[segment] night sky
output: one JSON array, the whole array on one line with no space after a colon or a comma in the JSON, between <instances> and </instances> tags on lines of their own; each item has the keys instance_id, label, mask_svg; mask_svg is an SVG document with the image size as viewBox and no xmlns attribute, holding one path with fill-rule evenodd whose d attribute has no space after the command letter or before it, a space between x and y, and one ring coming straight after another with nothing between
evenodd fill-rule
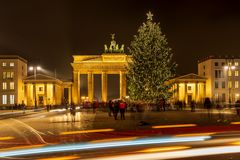
<instances>
[{"instance_id":1,"label":"night sky","mask_svg":"<svg viewBox=\"0 0 240 160\"><path fill-rule=\"evenodd\" d=\"M174 52L174 58L178 64L178 74L183 74L193 72L197 73L197 59L210 55L239 55L240 51L240 2L232 0L206 0L193 0L186 1L182 0L123 0L119 1L115 0L110 1L98 0L93 1L89 0L86 1L80 0L0 0L0 54L17 54L28 60L30 64L39 64L45 69L53 72L56 68L57 76L62 78L69 79L72 75L72 70L70 64L73 54L101 54L105 43L110 44L110 33L116 33L116 38L118 43L128 46L136 33L138 28L146 18L146 13L150 10L153 12L155 21L160 21L161 27L168 40L170 46Z\"/></svg>"}]
</instances>

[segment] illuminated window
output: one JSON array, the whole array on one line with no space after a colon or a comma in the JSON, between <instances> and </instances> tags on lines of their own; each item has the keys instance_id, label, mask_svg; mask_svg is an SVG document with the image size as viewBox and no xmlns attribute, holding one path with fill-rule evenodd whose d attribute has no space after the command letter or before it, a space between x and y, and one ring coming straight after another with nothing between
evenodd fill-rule
<instances>
[{"instance_id":1,"label":"illuminated window","mask_svg":"<svg viewBox=\"0 0 240 160\"><path fill-rule=\"evenodd\" d=\"M235 81L235 88L239 88L239 81Z\"/></svg>"},{"instance_id":2,"label":"illuminated window","mask_svg":"<svg viewBox=\"0 0 240 160\"><path fill-rule=\"evenodd\" d=\"M240 64L237 62L235 62L235 66L238 66Z\"/></svg>"},{"instance_id":3,"label":"illuminated window","mask_svg":"<svg viewBox=\"0 0 240 160\"><path fill-rule=\"evenodd\" d=\"M235 76L239 76L239 71L237 69L235 72Z\"/></svg>"},{"instance_id":4,"label":"illuminated window","mask_svg":"<svg viewBox=\"0 0 240 160\"><path fill-rule=\"evenodd\" d=\"M14 104L15 103L14 100L14 95L10 95L10 104Z\"/></svg>"},{"instance_id":5,"label":"illuminated window","mask_svg":"<svg viewBox=\"0 0 240 160\"><path fill-rule=\"evenodd\" d=\"M2 65L4 67L6 67L7 63L6 65L6 62L3 62Z\"/></svg>"},{"instance_id":6,"label":"illuminated window","mask_svg":"<svg viewBox=\"0 0 240 160\"><path fill-rule=\"evenodd\" d=\"M3 79L6 79L6 72L3 72Z\"/></svg>"},{"instance_id":7,"label":"illuminated window","mask_svg":"<svg viewBox=\"0 0 240 160\"><path fill-rule=\"evenodd\" d=\"M14 62L10 62L10 67L14 67Z\"/></svg>"},{"instance_id":8,"label":"illuminated window","mask_svg":"<svg viewBox=\"0 0 240 160\"><path fill-rule=\"evenodd\" d=\"M14 90L14 82L10 82L10 89L13 90Z\"/></svg>"},{"instance_id":9,"label":"illuminated window","mask_svg":"<svg viewBox=\"0 0 240 160\"><path fill-rule=\"evenodd\" d=\"M6 90L7 88L7 83L5 82L2 83L3 86L3 90Z\"/></svg>"},{"instance_id":10,"label":"illuminated window","mask_svg":"<svg viewBox=\"0 0 240 160\"><path fill-rule=\"evenodd\" d=\"M232 88L232 81L228 81L228 88Z\"/></svg>"},{"instance_id":11,"label":"illuminated window","mask_svg":"<svg viewBox=\"0 0 240 160\"><path fill-rule=\"evenodd\" d=\"M14 78L14 72L10 72L10 78Z\"/></svg>"},{"instance_id":12,"label":"illuminated window","mask_svg":"<svg viewBox=\"0 0 240 160\"><path fill-rule=\"evenodd\" d=\"M2 95L2 104L7 104L7 95Z\"/></svg>"},{"instance_id":13,"label":"illuminated window","mask_svg":"<svg viewBox=\"0 0 240 160\"><path fill-rule=\"evenodd\" d=\"M232 71L230 69L228 72L228 76L232 76Z\"/></svg>"}]
</instances>

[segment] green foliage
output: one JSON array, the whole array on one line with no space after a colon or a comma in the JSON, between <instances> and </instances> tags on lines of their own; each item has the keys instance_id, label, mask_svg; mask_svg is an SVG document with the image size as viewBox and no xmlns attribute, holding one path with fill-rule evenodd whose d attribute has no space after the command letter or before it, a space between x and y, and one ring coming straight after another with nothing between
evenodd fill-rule
<instances>
[{"instance_id":1,"label":"green foliage","mask_svg":"<svg viewBox=\"0 0 240 160\"><path fill-rule=\"evenodd\" d=\"M146 102L156 102L163 98L165 100L171 97L172 93L171 90L172 84L168 81L175 76L176 69L177 65L172 60L173 53L169 47L165 35L161 31L159 23L152 22L152 15L149 11L147 20L144 24L138 28L138 34L134 36L134 40L131 42L129 50L130 54L132 57L132 61L128 63L128 76L127 74L128 81L128 85L129 95L132 100L142 100Z\"/></svg>"}]
</instances>

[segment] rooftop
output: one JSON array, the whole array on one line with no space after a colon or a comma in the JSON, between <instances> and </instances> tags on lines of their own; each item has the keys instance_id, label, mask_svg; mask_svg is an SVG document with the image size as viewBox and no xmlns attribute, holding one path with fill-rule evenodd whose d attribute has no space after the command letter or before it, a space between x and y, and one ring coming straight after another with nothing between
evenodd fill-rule
<instances>
[{"instance_id":1,"label":"rooftop","mask_svg":"<svg viewBox=\"0 0 240 160\"><path fill-rule=\"evenodd\" d=\"M0 55L0 59L18 59L26 63L27 63L27 60L17 55Z\"/></svg>"},{"instance_id":2,"label":"rooftop","mask_svg":"<svg viewBox=\"0 0 240 160\"><path fill-rule=\"evenodd\" d=\"M228 55L223 55L225 56L219 55L212 55L205 57L198 60L198 63L200 63L210 59L240 59L240 58L239 54L238 56Z\"/></svg>"}]
</instances>

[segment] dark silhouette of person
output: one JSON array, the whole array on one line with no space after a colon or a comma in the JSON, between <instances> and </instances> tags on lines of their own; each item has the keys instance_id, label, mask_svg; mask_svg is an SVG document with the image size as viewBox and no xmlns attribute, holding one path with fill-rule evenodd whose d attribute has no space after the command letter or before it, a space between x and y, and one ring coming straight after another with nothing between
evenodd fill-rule
<instances>
[{"instance_id":1,"label":"dark silhouette of person","mask_svg":"<svg viewBox=\"0 0 240 160\"><path fill-rule=\"evenodd\" d=\"M125 113L126 107L127 107L125 102L121 101L120 100L119 107L121 116L121 120L124 119L125 121Z\"/></svg>"},{"instance_id":2,"label":"dark silhouette of person","mask_svg":"<svg viewBox=\"0 0 240 160\"><path fill-rule=\"evenodd\" d=\"M205 98L204 104L204 108L206 108L208 112L208 117L211 118L211 113L212 105L210 99L211 98L206 97L208 98Z\"/></svg>"},{"instance_id":3,"label":"dark silhouette of person","mask_svg":"<svg viewBox=\"0 0 240 160\"><path fill-rule=\"evenodd\" d=\"M70 110L70 111L72 118L72 122L75 122L76 108L74 104L72 104Z\"/></svg>"},{"instance_id":4,"label":"dark silhouette of person","mask_svg":"<svg viewBox=\"0 0 240 160\"><path fill-rule=\"evenodd\" d=\"M119 101L117 99L114 103L114 116L115 120L117 120L117 116L119 111Z\"/></svg>"}]
</instances>

